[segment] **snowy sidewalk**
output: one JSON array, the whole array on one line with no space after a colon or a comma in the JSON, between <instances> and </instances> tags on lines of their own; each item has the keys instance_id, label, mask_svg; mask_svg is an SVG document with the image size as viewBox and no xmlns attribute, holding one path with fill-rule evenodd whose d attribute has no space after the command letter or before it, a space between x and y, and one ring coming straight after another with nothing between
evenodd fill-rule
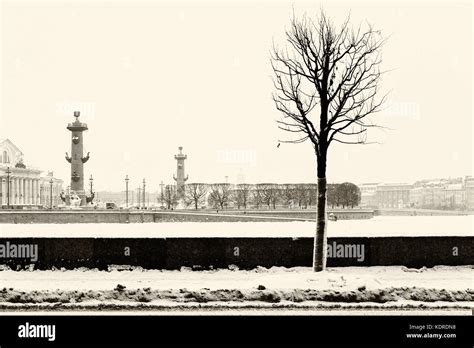
<instances>
[{"instance_id":1,"label":"snowy sidewalk","mask_svg":"<svg viewBox=\"0 0 474 348\"><path fill-rule=\"evenodd\" d=\"M355 308L373 307L380 308L474 308L474 266L442 266L420 270L394 267L361 267L331 268L321 273L313 273L310 268L302 267L286 269L278 266L270 269L260 268L249 271L230 270L194 271L186 269L175 271L143 270L139 267L132 270L122 270L118 267L107 272L82 269L70 271L0 271L0 309L5 310L43 310L47 308L54 310L97 309L109 310L126 308L139 310L181 308L259 308L263 307L282 308L340 307Z\"/></svg>"}]
</instances>

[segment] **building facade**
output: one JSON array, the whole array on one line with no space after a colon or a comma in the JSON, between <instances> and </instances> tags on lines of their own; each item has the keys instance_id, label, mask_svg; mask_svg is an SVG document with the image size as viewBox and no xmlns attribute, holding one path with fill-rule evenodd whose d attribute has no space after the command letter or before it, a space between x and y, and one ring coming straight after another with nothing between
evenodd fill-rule
<instances>
[{"instance_id":1,"label":"building facade","mask_svg":"<svg viewBox=\"0 0 474 348\"><path fill-rule=\"evenodd\" d=\"M412 185L403 183L404 184L382 184L377 186L376 196L377 198L377 203L379 208L403 208L409 206L409 193L412 188Z\"/></svg>"},{"instance_id":2,"label":"building facade","mask_svg":"<svg viewBox=\"0 0 474 348\"><path fill-rule=\"evenodd\" d=\"M368 183L359 185L361 192L361 206L380 208L416 208L435 209L474 210L474 178L470 176L454 178L418 181L413 184L380 184Z\"/></svg>"},{"instance_id":3,"label":"building facade","mask_svg":"<svg viewBox=\"0 0 474 348\"><path fill-rule=\"evenodd\" d=\"M53 172L48 172L47 176L40 178L40 206L49 208L53 207L57 207L65 203L60 199L60 194L63 190L63 181L54 177Z\"/></svg>"},{"instance_id":4,"label":"building facade","mask_svg":"<svg viewBox=\"0 0 474 348\"><path fill-rule=\"evenodd\" d=\"M470 210L474 210L474 178L471 176L465 176L463 184L464 184L465 196L465 202L466 208Z\"/></svg>"},{"instance_id":5,"label":"building facade","mask_svg":"<svg viewBox=\"0 0 474 348\"><path fill-rule=\"evenodd\" d=\"M25 165L23 161L23 154L19 148L8 139L0 141L0 201L2 209L9 208L36 207L45 206L45 201L43 195L45 185L51 186L50 182L51 177L46 178L41 177L41 170ZM53 190L57 195L56 203L59 198L59 193L62 188L62 181L53 177Z\"/></svg>"},{"instance_id":6,"label":"building facade","mask_svg":"<svg viewBox=\"0 0 474 348\"><path fill-rule=\"evenodd\" d=\"M376 207L378 206L377 195L377 187L380 185L377 183L366 183L358 185L361 193L361 200L360 205L366 207Z\"/></svg>"},{"instance_id":7,"label":"building facade","mask_svg":"<svg viewBox=\"0 0 474 348\"><path fill-rule=\"evenodd\" d=\"M467 199L467 183L466 179L460 178L454 179L445 179L415 182L413 189L410 192L410 207L421 208L444 209L463 209L468 208Z\"/></svg>"}]
</instances>

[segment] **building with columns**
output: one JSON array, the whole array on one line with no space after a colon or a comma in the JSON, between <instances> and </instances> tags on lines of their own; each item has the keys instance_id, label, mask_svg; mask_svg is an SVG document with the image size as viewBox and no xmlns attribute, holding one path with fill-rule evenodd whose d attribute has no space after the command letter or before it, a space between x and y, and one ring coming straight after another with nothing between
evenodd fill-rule
<instances>
[{"instance_id":1,"label":"building with columns","mask_svg":"<svg viewBox=\"0 0 474 348\"><path fill-rule=\"evenodd\" d=\"M413 185L404 183L398 184L381 184L377 185L376 194L377 203L379 208L406 208L409 204L409 193Z\"/></svg>"},{"instance_id":2,"label":"building with columns","mask_svg":"<svg viewBox=\"0 0 474 348\"><path fill-rule=\"evenodd\" d=\"M45 178L41 177L41 170L25 165L23 161L23 154L19 148L8 139L0 140L0 205L2 209L8 208L8 206L16 208L32 207L49 206L50 202L49 195L51 191L51 177L53 180L53 201L58 203L59 193L62 189L62 181L51 176ZM46 190L45 186L47 186L48 192L47 201L42 193Z\"/></svg>"}]
</instances>

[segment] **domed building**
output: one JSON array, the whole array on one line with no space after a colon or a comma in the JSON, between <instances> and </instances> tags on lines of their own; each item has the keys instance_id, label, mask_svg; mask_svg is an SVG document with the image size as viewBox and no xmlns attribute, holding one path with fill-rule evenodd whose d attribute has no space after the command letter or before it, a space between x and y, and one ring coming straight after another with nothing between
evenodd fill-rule
<instances>
[{"instance_id":1,"label":"domed building","mask_svg":"<svg viewBox=\"0 0 474 348\"><path fill-rule=\"evenodd\" d=\"M0 140L0 205L2 209L8 208L8 206L16 208L39 207L43 206L48 207L53 203L53 207L61 203L59 195L62 190L63 181L53 177L52 172L48 172L48 176L41 177L42 170L28 166L23 162L23 153L13 142L8 139Z\"/></svg>"}]
</instances>

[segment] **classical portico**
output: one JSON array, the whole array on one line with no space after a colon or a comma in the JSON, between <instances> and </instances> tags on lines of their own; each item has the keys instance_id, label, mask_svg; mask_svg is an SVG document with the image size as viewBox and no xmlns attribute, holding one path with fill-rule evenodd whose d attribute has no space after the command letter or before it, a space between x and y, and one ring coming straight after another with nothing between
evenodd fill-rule
<instances>
[{"instance_id":1,"label":"classical portico","mask_svg":"<svg viewBox=\"0 0 474 348\"><path fill-rule=\"evenodd\" d=\"M24 205L40 205L40 170L2 166L0 169L0 174L2 178L2 184L0 189L1 201L2 206L9 204L13 206ZM10 187L8 187L8 176L10 180ZM9 194L9 200L8 197L8 192Z\"/></svg>"},{"instance_id":2,"label":"classical portico","mask_svg":"<svg viewBox=\"0 0 474 348\"><path fill-rule=\"evenodd\" d=\"M23 153L8 139L0 141L0 206L3 208L10 206L11 208L16 207L34 206L47 205L47 203L41 194L44 191L45 181L41 176L41 170L28 166L23 163ZM54 178L54 192L59 191L62 186L62 181ZM57 198L53 200L57 203Z\"/></svg>"}]
</instances>

